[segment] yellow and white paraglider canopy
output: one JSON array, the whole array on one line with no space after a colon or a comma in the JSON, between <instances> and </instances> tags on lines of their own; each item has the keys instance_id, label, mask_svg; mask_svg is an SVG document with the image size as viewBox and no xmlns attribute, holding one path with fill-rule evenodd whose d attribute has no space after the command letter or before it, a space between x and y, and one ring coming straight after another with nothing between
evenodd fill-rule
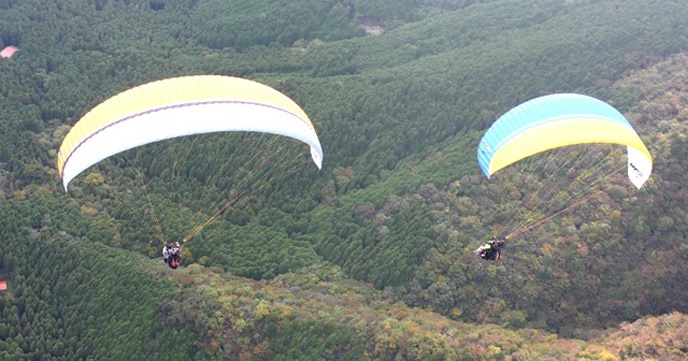
<instances>
[{"instance_id":1,"label":"yellow and white paraglider canopy","mask_svg":"<svg viewBox=\"0 0 688 361\"><path fill-rule=\"evenodd\" d=\"M143 145L171 138L212 132L245 131L270 133L293 138L310 145L311 155L317 167L321 168L323 155L322 148L312 123L304 111L291 99L282 93L270 87L250 80L234 77L214 75L200 75L166 79L145 84L125 91L101 103L80 119L66 136L58 152L57 166L65 191L72 179L94 164L115 154Z\"/></svg>"}]
</instances>

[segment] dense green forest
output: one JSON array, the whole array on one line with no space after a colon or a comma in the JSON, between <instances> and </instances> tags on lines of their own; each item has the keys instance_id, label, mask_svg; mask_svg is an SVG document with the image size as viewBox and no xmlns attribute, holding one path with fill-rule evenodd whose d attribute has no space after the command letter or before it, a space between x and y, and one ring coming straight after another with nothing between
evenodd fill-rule
<instances>
[{"instance_id":1,"label":"dense green forest","mask_svg":"<svg viewBox=\"0 0 688 361\"><path fill-rule=\"evenodd\" d=\"M0 360L157 360L170 358L209 360L531 360L554 359L614 360L645 359L678 360L688 358L688 286L688 203L683 177L688 171L688 87L688 2L667 0L501 0L249 1L189 0L0 0L0 45L20 48L11 58L0 58L0 279L8 279L9 291L0 291ZM300 103L313 121L325 153L322 171L309 166L243 198L187 245L181 269L172 272L160 261L157 223L169 239L180 238L199 212L193 188L129 161L132 153L103 162L79 176L65 193L55 167L56 152L67 132L89 109L121 91L153 80L192 74L215 74L245 77L274 87ZM582 205L508 242L501 262L485 263L471 252L502 227L502 215L518 206L517 198L528 198L524 176L486 180L475 162L476 145L487 127L510 108L533 97L558 92L577 92L600 98L618 108L634 125L654 156L654 173L642 190L635 190L621 174L605 183ZM205 164L208 152L186 156L189 163ZM144 147L141 154L156 157L161 146ZM220 182L236 182L237 178L214 176Z\"/></svg>"}]
</instances>

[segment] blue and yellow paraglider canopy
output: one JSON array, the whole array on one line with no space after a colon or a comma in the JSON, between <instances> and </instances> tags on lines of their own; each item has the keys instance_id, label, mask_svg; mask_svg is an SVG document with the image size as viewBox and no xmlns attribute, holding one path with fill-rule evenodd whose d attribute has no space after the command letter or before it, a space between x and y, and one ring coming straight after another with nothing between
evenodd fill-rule
<instances>
[{"instance_id":1,"label":"blue and yellow paraglider canopy","mask_svg":"<svg viewBox=\"0 0 688 361\"><path fill-rule=\"evenodd\" d=\"M647 180L651 174L653 163L652 158L647 148L627 119L617 109L602 101L588 96L577 94L554 94L533 99L517 106L500 117L487 131L481 140L477 152L478 162L484 174L488 177L507 166L532 155L552 149L577 144L602 143L626 145L628 152L628 175L632 183L639 189Z\"/></svg>"}]
</instances>

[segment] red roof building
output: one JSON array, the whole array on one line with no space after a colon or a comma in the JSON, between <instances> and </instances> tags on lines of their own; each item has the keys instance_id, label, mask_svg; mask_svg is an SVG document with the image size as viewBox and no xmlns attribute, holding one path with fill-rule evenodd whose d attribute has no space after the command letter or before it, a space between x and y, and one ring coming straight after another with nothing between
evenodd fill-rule
<instances>
[{"instance_id":1,"label":"red roof building","mask_svg":"<svg viewBox=\"0 0 688 361\"><path fill-rule=\"evenodd\" d=\"M9 58L14 55L15 52L19 50L17 47L13 46L7 46L1 51L0 52L0 57L5 58Z\"/></svg>"}]
</instances>

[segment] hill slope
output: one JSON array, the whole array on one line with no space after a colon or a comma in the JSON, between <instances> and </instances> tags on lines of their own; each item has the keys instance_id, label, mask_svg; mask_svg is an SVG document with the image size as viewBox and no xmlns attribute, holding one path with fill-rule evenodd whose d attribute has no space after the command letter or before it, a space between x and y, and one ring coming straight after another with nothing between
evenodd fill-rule
<instances>
[{"instance_id":1,"label":"hill slope","mask_svg":"<svg viewBox=\"0 0 688 361\"><path fill-rule=\"evenodd\" d=\"M607 351L639 358L654 354L652 349L630 350L627 343L595 338L589 343L563 339L554 349L566 356L549 355L538 333L464 324L457 321L546 329L567 336L587 336L595 329L677 310L686 313L685 262L675 262L685 251L686 198L681 176L686 173L685 82L688 6L682 2L525 0L478 2L337 2L327 5L292 0L285 13L276 14L273 1L240 2L200 1L75 0L54 2L31 0L0 2L0 40L21 49L12 59L0 59L0 203L3 208L3 274L17 290L3 296L2 352L88 359L81 349L97 347L91 357L104 359L115 337L132 347L117 356L161 358L167 346L198 358L241 350L249 357L290 355L289 344L314 344L302 352L331 359L369 357L436 357L497 358L527 349L513 357L606 357ZM140 256L157 257L156 230L143 189L129 181L132 170L107 161L76 182L68 195L63 193L54 167L55 151L71 125L95 104L131 86L166 77L205 73L236 75L264 82L292 96L311 115L325 149L324 171L309 169L244 202L191 244L186 260L266 282L255 282L195 266L169 282L157 263ZM562 91L582 92L604 99L621 109L638 128L656 158L656 171L645 189L637 194L618 181L590 204L513 242L501 264L481 264L469 252L498 228L497 208L509 185L484 181L474 161L475 146L484 129L505 110L536 95ZM157 194L162 225L171 238L194 210L175 201L179 194ZM316 269L315 285L333 271L332 287L300 295L301 277ZM299 315L279 314L270 320L256 312L261 299L283 311L296 302ZM381 36L366 36L358 25L372 23L386 28ZM394 322L415 317L436 320L445 330L413 320L401 326ZM681 322L682 315L666 315L646 323ZM657 357L676 351L659 339ZM484 338L488 330L505 336L503 344ZM247 317L226 307L234 296ZM133 292L121 288L126 280L136 280ZM330 309L310 299L339 304ZM378 347L370 337L385 334ZM79 315L94 322L91 332ZM371 319L355 319L357 311ZM456 330L469 330L462 339ZM327 333L334 338L312 338ZM357 302L373 305L362 309Z\"/></svg>"}]
</instances>

